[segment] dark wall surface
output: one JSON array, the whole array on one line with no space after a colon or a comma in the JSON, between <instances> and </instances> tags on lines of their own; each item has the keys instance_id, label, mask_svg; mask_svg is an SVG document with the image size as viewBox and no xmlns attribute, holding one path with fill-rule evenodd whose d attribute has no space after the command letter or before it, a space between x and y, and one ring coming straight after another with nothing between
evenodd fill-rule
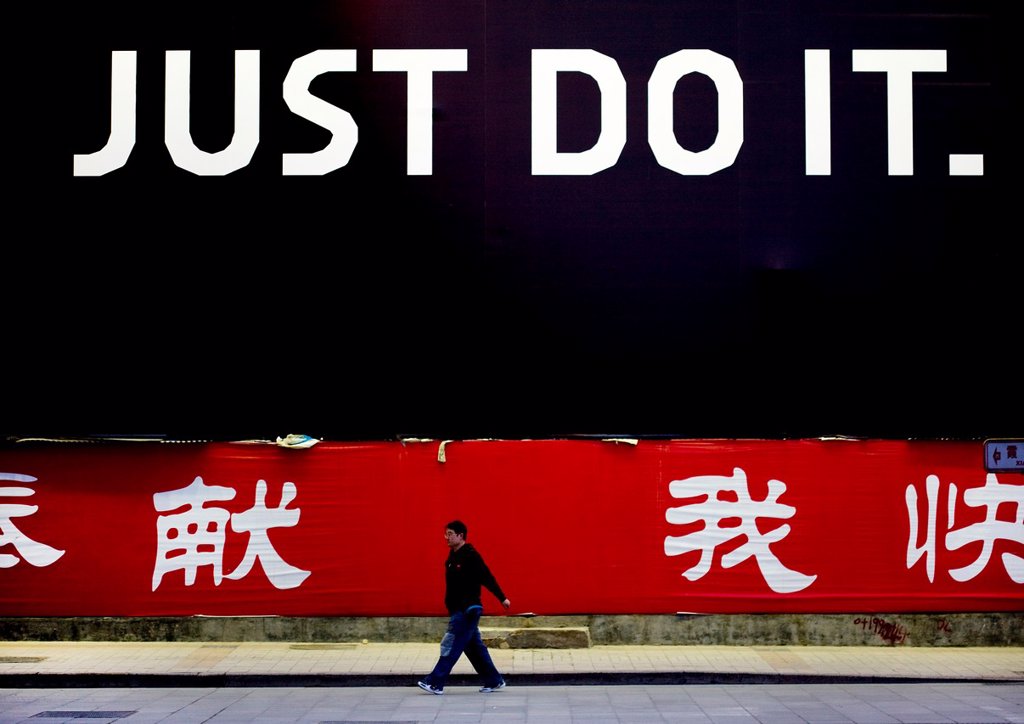
<instances>
[{"instance_id":1,"label":"dark wall surface","mask_svg":"<svg viewBox=\"0 0 1024 724\"><path fill-rule=\"evenodd\" d=\"M392 2L221 3L86 3L21 10L9 48L7 230L2 258L6 315L0 426L8 433L169 431L234 437L299 432L338 438L505 436L618 433L707 437L854 435L881 437L989 437L1020 435L1021 303L1018 210L1011 194L1011 48L1008 5L995 2L450 2L399 0ZM615 166L590 176L531 175L531 49L588 48L615 59L627 86L627 140ZM687 47L730 57L743 81L743 144L733 164L709 176L680 175L658 164L647 141L647 82L660 59ZM223 177L198 176L175 166L163 142L165 51L192 51L191 135L199 148L216 152L232 140L234 50L260 50L260 143L249 165ZM315 152L331 140L328 131L288 111L281 85L295 58L329 47L357 50L357 71L320 75L309 90L352 115L360 132L350 163L323 176L282 176L282 154ZM372 71L372 50L391 48L466 48L468 71L434 74L433 174L406 174L406 75ZM913 175L888 175L887 75L852 71L853 49L945 49L945 73L916 73L913 82ZM100 177L74 177L73 156L100 150L110 131L110 63L113 49L137 51L137 143L124 167ZM832 174L809 177L804 166L804 49L831 50ZM715 142L718 124L716 88L704 75L689 75L675 86L673 126L679 145L697 152ZM581 73L559 77L559 150L586 151L601 133L598 85ZM949 154L984 154L984 176L949 176Z\"/></svg>"}]
</instances>

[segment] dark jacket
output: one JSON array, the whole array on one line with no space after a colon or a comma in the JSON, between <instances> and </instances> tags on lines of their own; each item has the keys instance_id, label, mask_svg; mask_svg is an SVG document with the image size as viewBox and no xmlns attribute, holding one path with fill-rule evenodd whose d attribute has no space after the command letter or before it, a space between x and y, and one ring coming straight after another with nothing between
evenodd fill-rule
<instances>
[{"instance_id":1,"label":"dark jacket","mask_svg":"<svg viewBox=\"0 0 1024 724\"><path fill-rule=\"evenodd\" d=\"M446 584L445 603L448 613L465 612L470 606L481 606L481 586L486 587L500 602L507 598L481 556L471 544L465 543L457 550L451 551L445 563L445 576Z\"/></svg>"}]
</instances>

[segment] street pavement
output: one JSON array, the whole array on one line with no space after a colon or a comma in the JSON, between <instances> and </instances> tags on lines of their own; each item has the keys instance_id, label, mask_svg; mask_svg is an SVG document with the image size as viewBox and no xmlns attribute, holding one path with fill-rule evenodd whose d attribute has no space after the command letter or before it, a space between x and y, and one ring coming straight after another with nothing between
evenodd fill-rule
<instances>
[{"instance_id":1,"label":"street pavement","mask_svg":"<svg viewBox=\"0 0 1024 724\"><path fill-rule=\"evenodd\" d=\"M0 724L59 722L346 722L688 722L790 724L801 722L1024 722L1024 649L1016 647L971 648L875 646L845 647L795 646L597 646L584 649L492 649L492 656L509 683L506 689L486 695L477 691L481 684L464 658L458 663L442 697L416 688L415 682L432 668L438 654L437 643L43 642L0 642Z\"/></svg>"}]
</instances>

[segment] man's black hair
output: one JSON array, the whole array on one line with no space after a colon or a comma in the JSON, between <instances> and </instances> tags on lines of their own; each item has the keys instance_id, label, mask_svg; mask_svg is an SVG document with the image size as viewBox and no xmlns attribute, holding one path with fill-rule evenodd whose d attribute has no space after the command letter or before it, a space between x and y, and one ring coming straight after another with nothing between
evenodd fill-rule
<instances>
[{"instance_id":1,"label":"man's black hair","mask_svg":"<svg viewBox=\"0 0 1024 724\"><path fill-rule=\"evenodd\" d=\"M455 533L465 538L467 534L467 526L460 520L454 520L446 524L446 529L452 530Z\"/></svg>"}]
</instances>

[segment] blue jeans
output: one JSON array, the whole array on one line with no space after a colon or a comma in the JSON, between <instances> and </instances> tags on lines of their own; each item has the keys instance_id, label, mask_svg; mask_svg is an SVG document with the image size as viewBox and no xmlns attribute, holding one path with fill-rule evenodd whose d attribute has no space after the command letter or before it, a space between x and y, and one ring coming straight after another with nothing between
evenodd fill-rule
<instances>
[{"instance_id":1,"label":"blue jeans","mask_svg":"<svg viewBox=\"0 0 1024 724\"><path fill-rule=\"evenodd\" d=\"M451 614L446 632L440 642L440 656L433 670L423 681L443 690L447 677L463 652L477 673L483 678L484 686L497 686L503 679L497 670L481 637L478 626L483 611L481 606L472 606L465 611Z\"/></svg>"}]
</instances>

